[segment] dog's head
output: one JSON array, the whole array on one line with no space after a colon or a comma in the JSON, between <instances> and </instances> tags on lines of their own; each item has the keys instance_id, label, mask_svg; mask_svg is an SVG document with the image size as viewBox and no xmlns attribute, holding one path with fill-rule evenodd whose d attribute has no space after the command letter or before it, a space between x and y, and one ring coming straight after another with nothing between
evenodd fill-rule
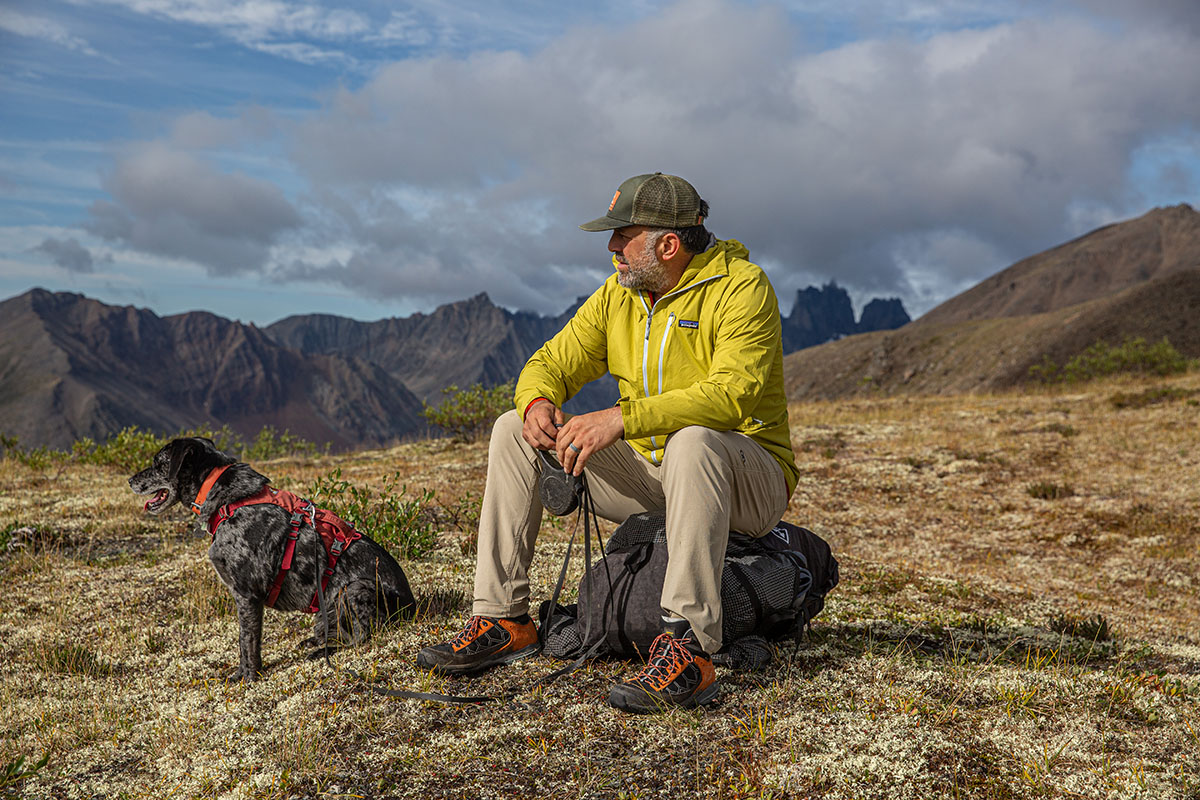
<instances>
[{"instance_id":1,"label":"dog's head","mask_svg":"<svg viewBox=\"0 0 1200 800\"><path fill-rule=\"evenodd\" d=\"M140 495L154 495L145 504L144 509L151 514L158 514L177 502L190 502L197 494L205 477L215 468L235 463L235 459L216 449L213 440L200 437L174 439L156 453L151 466L130 477L129 483L134 492Z\"/></svg>"}]
</instances>

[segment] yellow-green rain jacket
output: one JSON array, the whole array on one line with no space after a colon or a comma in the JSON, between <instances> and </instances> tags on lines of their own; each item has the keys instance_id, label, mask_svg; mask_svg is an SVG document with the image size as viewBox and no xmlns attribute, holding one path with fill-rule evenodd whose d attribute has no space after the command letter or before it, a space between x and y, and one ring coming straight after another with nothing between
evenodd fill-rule
<instances>
[{"instance_id":1,"label":"yellow-green rain jacket","mask_svg":"<svg viewBox=\"0 0 1200 800\"><path fill-rule=\"evenodd\" d=\"M783 374L780 317L776 295L763 270L747 260L748 250L737 240L724 240L692 259L675 288L651 304L647 293L620 287L615 273L583 304L568 324L530 358L519 378L515 393L516 408L523 410L536 398L543 397L560 406L585 384L609 371L618 380L625 438L636 451L656 465L660 464L669 434L691 425L741 432L760 444L781 464L790 494L799 479L791 446Z\"/></svg>"}]
</instances>

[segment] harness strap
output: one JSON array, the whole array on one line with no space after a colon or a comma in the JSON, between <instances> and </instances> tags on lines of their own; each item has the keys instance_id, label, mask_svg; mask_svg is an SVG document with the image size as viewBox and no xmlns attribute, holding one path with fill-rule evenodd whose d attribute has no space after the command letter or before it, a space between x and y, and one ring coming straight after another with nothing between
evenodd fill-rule
<instances>
[{"instance_id":1,"label":"harness strap","mask_svg":"<svg viewBox=\"0 0 1200 800\"><path fill-rule=\"evenodd\" d=\"M327 563L313 597L306 612L317 613L322 609L321 595L328 586L339 558L353 542L362 537L360 533L343 520L346 530L330 522L309 500L297 498L301 503L290 516L288 534L279 568L264 605L273 608L281 591L287 575L292 566L301 528L307 521L318 534L324 544L327 539L320 529L325 526L333 533L327 547ZM286 507L278 498L279 491L266 486L257 494L221 506L210 517L208 525L210 536L215 538L216 530L239 509L247 505L270 504Z\"/></svg>"},{"instance_id":2,"label":"harness strap","mask_svg":"<svg viewBox=\"0 0 1200 800\"><path fill-rule=\"evenodd\" d=\"M235 511L247 505L254 505L273 502L274 492L270 487L264 487L260 492L254 495L231 502L221 506L210 516L208 524L210 537L214 537L218 527L232 516Z\"/></svg>"},{"instance_id":3,"label":"harness strap","mask_svg":"<svg viewBox=\"0 0 1200 800\"><path fill-rule=\"evenodd\" d=\"M224 465L213 470L206 476L195 499L191 503L191 509L195 514L199 515L209 493L219 478L231 465Z\"/></svg>"},{"instance_id":4,"label":"harness strap","mask_svg":"<svg viewBox=\"0 0 1200 800\"><path fill-rule=\"evenodd\" d=\"M303 514L299 511L292 514L289 521L289 531L282 558L280 568L275 578L265 603L267 607L273 607L280 593L287 574L291 567L294 554L301 527L304 520Z\"/></svg>"},{"instance_id":5,"label":"harness strap","mask_svg":"<svg viewBox=\"0 0 1200 800\"><path fill-rule=\"evenodd\" d=\"M327 548L327 564L308 610L309 613L318 613L322 607L322 595L328 587L340 557L351 544L363 535L346 522L347 530L343 530L337 525L328 525L333 532L334 538ZM322 510L314 510L310 502L309 508L313 516L313 525L320 534ZM328 524L327 520L323 523Z\"/></svg>"}]
</instances>

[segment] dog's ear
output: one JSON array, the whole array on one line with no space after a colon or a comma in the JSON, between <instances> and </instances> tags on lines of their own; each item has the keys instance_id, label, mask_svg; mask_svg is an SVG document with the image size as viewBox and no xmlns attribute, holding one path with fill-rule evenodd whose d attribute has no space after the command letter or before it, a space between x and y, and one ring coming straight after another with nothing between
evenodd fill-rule
<instances>
[{"instance_id":1,"label":"dog's ear","mask_svg":"<svg viewBox=\"0 0 1200 800\"><path fill-rule=\"evenodd\" d=\"M184 460L191 452L194 447L194 443L189 440L179 439L174 441L170 464L167 477L168 482L174 483Z\"/></svg>"}]
</instances>

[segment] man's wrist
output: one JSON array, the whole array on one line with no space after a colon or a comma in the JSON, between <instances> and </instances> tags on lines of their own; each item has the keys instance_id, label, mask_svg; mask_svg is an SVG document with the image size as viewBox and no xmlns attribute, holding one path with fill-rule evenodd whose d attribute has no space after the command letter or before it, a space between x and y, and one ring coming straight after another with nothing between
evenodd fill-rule
<instances>
[{"instance_id":1,"label":"man's wrist","mask_svg":"<svg viewBox=\"0 0 1200 800\"><path fill-rule=\"evenodd\" d=\"M527 404L522 415L523 419L527 417L530 409L536 404L540 402L550 402L548 398L542 397L537 397Z\"/></svg>"}]
</instances>

